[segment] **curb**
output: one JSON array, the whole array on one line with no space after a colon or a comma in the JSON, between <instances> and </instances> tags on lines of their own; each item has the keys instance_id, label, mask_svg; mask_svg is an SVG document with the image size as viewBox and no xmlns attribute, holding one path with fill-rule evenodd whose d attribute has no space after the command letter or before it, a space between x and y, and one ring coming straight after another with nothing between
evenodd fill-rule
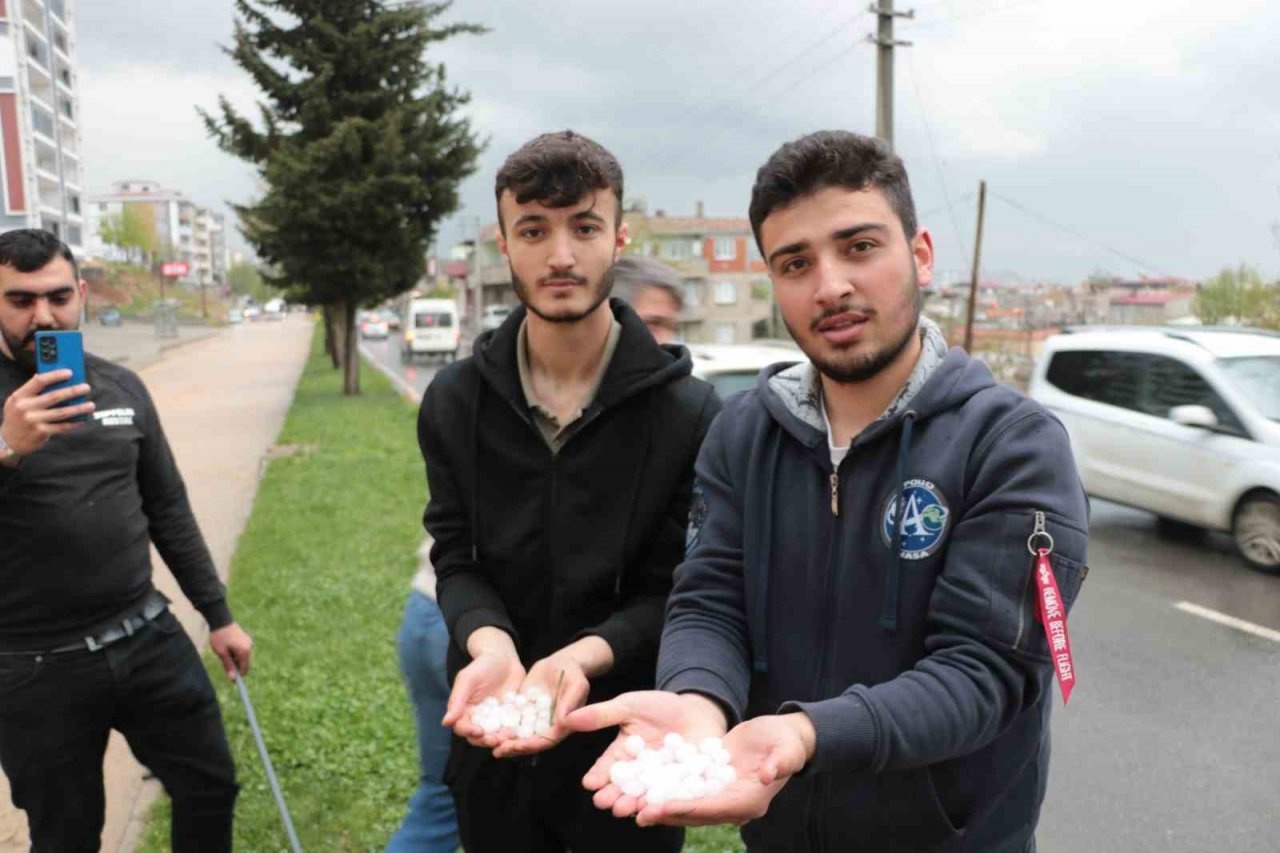
<instances>
[{"instance_id":1,"label":"curb","mask_svg":"<svg viewBox=\"0 0 1280 853\"><path fill-rule=\"evenodd\" d=\"M421 402L421 396L416 388L409 384L405 380L375 358L362 342L357 348L365 361L389 379L407 401L416 405Z\"/></svg>"}]
</instances>

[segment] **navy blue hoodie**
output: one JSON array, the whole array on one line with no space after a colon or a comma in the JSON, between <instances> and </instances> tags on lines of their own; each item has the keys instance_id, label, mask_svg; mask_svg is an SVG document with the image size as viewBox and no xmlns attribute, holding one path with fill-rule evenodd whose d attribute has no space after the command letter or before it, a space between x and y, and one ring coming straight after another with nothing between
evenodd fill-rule
<instances>
[{"instance_id":1,"label":"navy blue hoodie","mask_svg":"<svg viewBox=\"0 0 1280 853\"><path fill-rule=\"evenodd\" d=\"M1044 631L1035 614L1037 600L1028 541L1040 512L1055 543L1051 563L1066 605L1071 606L1086 572L1087 505L1063 426L1035 402L995 382L985 367L957 348L942 356L908 402L860 433L837 470L833 468L810 366L776 366L762 375L757 389L728 398L696 462L697 489L686 559L677 570L660 652L657 684L664 690L702 692L720 701L734 723L753 716L804 710L818 733L815 757L774 799L766 816L742 829L750 851L935 851L942 853L999 853L1030 850L1047 777L1053 676Z\"/></svg>"}]
</instances>

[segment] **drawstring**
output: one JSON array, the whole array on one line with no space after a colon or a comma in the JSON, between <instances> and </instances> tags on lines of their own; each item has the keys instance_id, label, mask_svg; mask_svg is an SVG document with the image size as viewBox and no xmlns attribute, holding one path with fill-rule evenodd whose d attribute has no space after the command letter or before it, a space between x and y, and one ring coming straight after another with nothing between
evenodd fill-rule
<instances>
[{"instance_id":1,"label":"drawstring","mask_svg":"<svg viewBox=\"0 0 1280 853\"><path fill-rule=\"evenodd\" d=\"M886 574L883 604L880 625L885 630L896 631L899 611L899 592L902 569L902 535L907 506L906 467L910 452L912 436L916 412L909 410L904 414L902 432L896 471L899 490L892 543L894 559L890 564Z\"/></svg>"},{"instance_id":2,"label":"drawstring","mask_svg":"<svg viewBox=\"0 0 1280 853\"><path fill-rule=\"evenodd\" d=\"M478 519L478 491L480 478L479 463L479 445L480 401L485 381L481 378L477 381L472 403L471 444L471 462L473 470L471 480L472 489L470 513L471 550L473 563L478 563L477 529Z\"/></svg>"},{"instance_id":3,"label":"drawstring","mask_svg":"<svg viewBox=\"0 0 1280 853\"><path fill-rule=\"evenodd\" d=\"M640 446L640 455L629 494L632 500L631 509L627 516L627 524L620 545L615 576L614 599L621 597L625 565L625 552L639 502L639 493L643 477L646 471L653 422L660 407L650 405L649 410L643 419L644 423Z\"/></svg>"}]
</instances>

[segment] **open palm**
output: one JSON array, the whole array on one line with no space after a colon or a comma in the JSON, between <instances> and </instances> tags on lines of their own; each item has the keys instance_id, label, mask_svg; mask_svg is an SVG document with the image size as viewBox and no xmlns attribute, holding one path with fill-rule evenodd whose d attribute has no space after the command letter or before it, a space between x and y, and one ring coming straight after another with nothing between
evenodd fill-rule
<instances>
[{"instance_id":1,"label":"open palm","mask_svg":"<svg viewBox=\"0 0 1280 853\"><path fill-rule=\"evenodd\" d=\"M676 732L694 744L704 737L721 737L726 729L723 713L709 700L699 696L675 694L663 691L643 691L624 694L610 701L582 708L567 716L564 723L569 730L583 732L619 726L619 735L583 778L584 787L595 792L593 800L597 807L611 811L616 817L629 817L638 813L641 803L636 798L624 795L618 787L610 781L610 771L615 761L630 760L632 756L625 749L625 740L634 735L641 737L652 749L660 746L666 734Z\"/></svg>"}]
</instances>

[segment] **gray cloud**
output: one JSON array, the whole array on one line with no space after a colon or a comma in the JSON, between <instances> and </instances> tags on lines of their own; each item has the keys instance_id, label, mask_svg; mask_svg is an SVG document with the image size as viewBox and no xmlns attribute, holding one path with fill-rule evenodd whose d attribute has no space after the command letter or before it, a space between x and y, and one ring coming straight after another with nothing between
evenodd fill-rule
<instances>
[{"instance_id":1,"label":"gray cloud","mask_svg":"<svg viewBox=\"0 0 1280 853\"><path fill-rule=\"evenodd\" d=\"M917 20L899 28L916 46L901 53L897 69L897 144L911 172L918 205L935 233L941 266L962 273L969 264L977 180L991 183L985 268L1073 281L1099 267L1126 274L1157 270L1198 277L1243 260L1280 273L1280 257L1269 227L1280 215L1280 52L1280 9L1262 0L1146 0L1031 3L1024 0L919 0ZM830 0L704 0L694 5L662 0L641 4L567 0L545 7L507 0L458 0L448 18L489 25L492 33L456 38L433 51L455 83L474 96L468 112L490 144L478 171L463 187L464 208L441 236L447 241L493 216L492 176L505 154L540 131L572 126L614 149L626 169L629 193L674 213L688 213L700 199L711 214L742 215L756 168L780 142L820 127L873 128L874 52L860 41L875 23L861 8ZM78 41L85 90L84 133L91 187L142 170L203 200L247 199L254 189L252 172L214 149L198 125L193 105L212 105L218 91L251 103L247 77L216 49L232 34L231 0L173 6L158 0L88 0L77 5ZM117 127L121 117L151 127ZM1150 266L1144 270L1106 247Z\"/></svg>"}]
</instances>

